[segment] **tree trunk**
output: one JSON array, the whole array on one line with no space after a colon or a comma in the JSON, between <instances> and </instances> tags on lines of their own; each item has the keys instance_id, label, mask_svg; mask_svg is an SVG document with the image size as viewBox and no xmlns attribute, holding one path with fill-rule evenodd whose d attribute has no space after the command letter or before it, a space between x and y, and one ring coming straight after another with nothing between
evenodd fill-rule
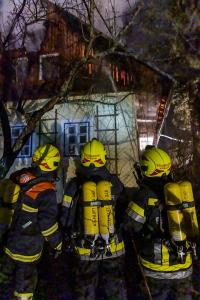
<instances>
[{"instance_id":1,"label":"tree trunk","mask_svg":"<svg viewBox=\"0 0 200 300\"><path fill-rule=\"evenodd\" d=\"M190 85L189 93L190 99L191 119L191 137L193 141L193 151L192 172L192 178L191 178L193 185L195 195L198 200L200 196L200 186L199 182L200 174L200 82L195 82Z\"/></svg>"}]
</instances>

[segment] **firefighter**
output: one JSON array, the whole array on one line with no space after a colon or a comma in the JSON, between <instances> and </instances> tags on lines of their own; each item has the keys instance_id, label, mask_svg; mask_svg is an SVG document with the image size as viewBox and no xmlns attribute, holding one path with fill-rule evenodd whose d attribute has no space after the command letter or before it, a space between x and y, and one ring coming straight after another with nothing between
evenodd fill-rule
<instances>
[{"instance_id":1,"label":"firefighter","mask_svg":"<svg viewBox=\"0 0 200 300\"><path fill-rule=\"evenodd\" d=\"M93 139L83 146L81 153L81 164L76 173L77 176L69 181L65 189L64 198L62 206L62 213L61 222L66 235L66 243L72 246L76 259L72 262L71 281L71 285L76 299L99 299L100 295L105 299L126 299L126 294L124 282L124 243L119 231L120 225L122 218L120 213L125 205L124 200L125 193L123 185L116 175L111 174L106 167L106 151L103 144L98 139Z\"/></svg>"},{"instance_id":2,"label":"firefighter","mask_svg":"<svg viewBox=\"0 0 200 300\"><path fill-rule=\"evenodd\" d=\"M181 191L182 187L187 188L190 186L183 183L174 183L170 178L171 164L171 160L168 154L160 148L152 147L148 147L144 152L140 161L141 173L143 178L140 182L140 186L132 201L130 202L126 211L127 214L125 224L126 229L133 229L137 243L137 248L142 271L145 276L150 292L152 299L160 300L171 299L192 299L191 296L192 257L190 243L187 239L187 229L189 224L184 224L183 209ZM193 236L198 232L197 227L198 227L197 220L196 223Z\"/></svg>"},{"instance_id":3,"label":"firefighter","mask_svg":"<svg viewBox=\"0 0 200 300\"><path fill-rule=\"evenodd\" d=\"M60 154L57 148L53 145L47 144L36 149L32 157L32 166L13 173L11 176L12 181L20 186L20 194L17 208L15 210L9 230L7 234L7 240L4 248L5 256L5 260L4 264L0 266L0 278L1 288L0 295L4 295L6 284L14 277L15 286L14 289L14 299L23 300L32 300L37 281L37 272L36 267L42 253L44 241L47 241L51 247L57 251L61 251L62 242L61 235L58 229L57 216L57 206L55 184L56 174L60 161Z\"/></svg>"}]
</instances>

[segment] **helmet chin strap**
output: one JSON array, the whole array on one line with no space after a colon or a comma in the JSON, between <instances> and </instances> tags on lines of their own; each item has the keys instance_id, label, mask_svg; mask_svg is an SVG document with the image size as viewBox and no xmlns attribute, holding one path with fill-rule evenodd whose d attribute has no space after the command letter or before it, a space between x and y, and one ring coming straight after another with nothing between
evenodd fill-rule
<instances>
[{"instance_id":1,"label":"helmet chin strap","mask_svg":"<svg viewBox=\"0 0 200 300\"><path fill-rule=\"evenodd\" d=\"M51 144L47 144L44 151L42 155L38 161L32 163L32 166L35 167L39 166L40 164L46 156L51 146Z\"/></svg>"},{"instance_id":2,"label":"helmet chin strap","mask_svg":"<svg viewBox=\"0 0 200 300\"><path fill-rule=\"evenodd\" d=\"M152 183L158 183L165 184L169 182L173 181L172 177L169 175L164 174L160 177L152 177L144 176L144 179Z\"/></svg>"}]
</instances>

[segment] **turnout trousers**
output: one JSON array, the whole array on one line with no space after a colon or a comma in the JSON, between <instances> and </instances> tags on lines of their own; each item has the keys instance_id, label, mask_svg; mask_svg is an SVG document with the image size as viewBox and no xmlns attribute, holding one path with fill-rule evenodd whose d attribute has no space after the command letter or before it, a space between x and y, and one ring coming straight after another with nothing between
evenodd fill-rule
<instances>
[{"instance_id":1,"label":"turnout trousers","mask_svg":"<svg viewBox=\"0 0 200 300\"><path fill-rule=\"evenodd\" d=\"M5 254L2 259L0 266L0 300L7 300L6 295L10 289L14 290L14 299L21 300L30 300L33 298L33 294L36 287L37 281L37 274L36 263L27 263L19 261L15 261Z\"/></svg>"},{"instance_id":2,"label":"turnout trousers","mask_svg":"<svg viewBox=\"0 0 200 300\"><path fill-rule=\"evenodd\" d=\"M146 277L148 285L150 289L151 295L153 300L192 300L192 276L182 279L156 279L148 277Z\"/></svg>"},{"instance_id":3,"label":"turnout trousers","mask_svg":"<svg viewBox=\"0 0 200 300\"><path fill-rule=\"evenodd\" d=\"M73 290L72 292L75 300L127 300L127 296L125 284L124 256L120 256L120 257L101 260L90 261L78 260L76 266L74 263L72 270L72 275L73 281L71 286Z\"/></svg>"}]
</instances>

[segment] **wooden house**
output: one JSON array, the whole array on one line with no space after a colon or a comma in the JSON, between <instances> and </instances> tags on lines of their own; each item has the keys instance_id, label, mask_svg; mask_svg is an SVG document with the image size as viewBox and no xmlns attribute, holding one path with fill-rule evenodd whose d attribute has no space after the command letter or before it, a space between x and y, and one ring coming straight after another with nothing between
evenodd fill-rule
<instances>
[{"instance_id":1,"label":"wooden house","mask_svg":"<svg viewBox=\"0 0 200 300\"><path fill-rule=\"evenodd\" d=\"M20 153L11 171L30 164L32 154L36 147L47 142L55 143L59 147L63 157L62 167L60 171L61 178L69 178L74 176L76 167L79 160L82 145L95 136L104 143L107 150L108 160L107 166L114 173L119 175L123 183L128 187L135 186L136 182L133 173L133 163L138 160L139 150L144 148L146 144L152 144L155 139L163 118L167 98L162 76L147 66L128 55L121 55L117 52L105 55L95 60L83 64L70 90L55 106L52 110L46 113L39 122L35 131ZM45 34L38 51L29 51L25 48L16 49L9 52L12 63L12 79L10 83L7 107L12 127L13 143L27 122L20 112L24 111L28 114L38 109L52 97L59 94L63 81L68 78L72 67L79 59L84 57L87 45L86 41L89 34L87 25L82 23L77 17L49 3L48 12L48 17L45 23ZM96 38L90 51L91 58L97 53L105 52L109 49L111 41L100 32Z\"/></svg>"}]
</instances>

